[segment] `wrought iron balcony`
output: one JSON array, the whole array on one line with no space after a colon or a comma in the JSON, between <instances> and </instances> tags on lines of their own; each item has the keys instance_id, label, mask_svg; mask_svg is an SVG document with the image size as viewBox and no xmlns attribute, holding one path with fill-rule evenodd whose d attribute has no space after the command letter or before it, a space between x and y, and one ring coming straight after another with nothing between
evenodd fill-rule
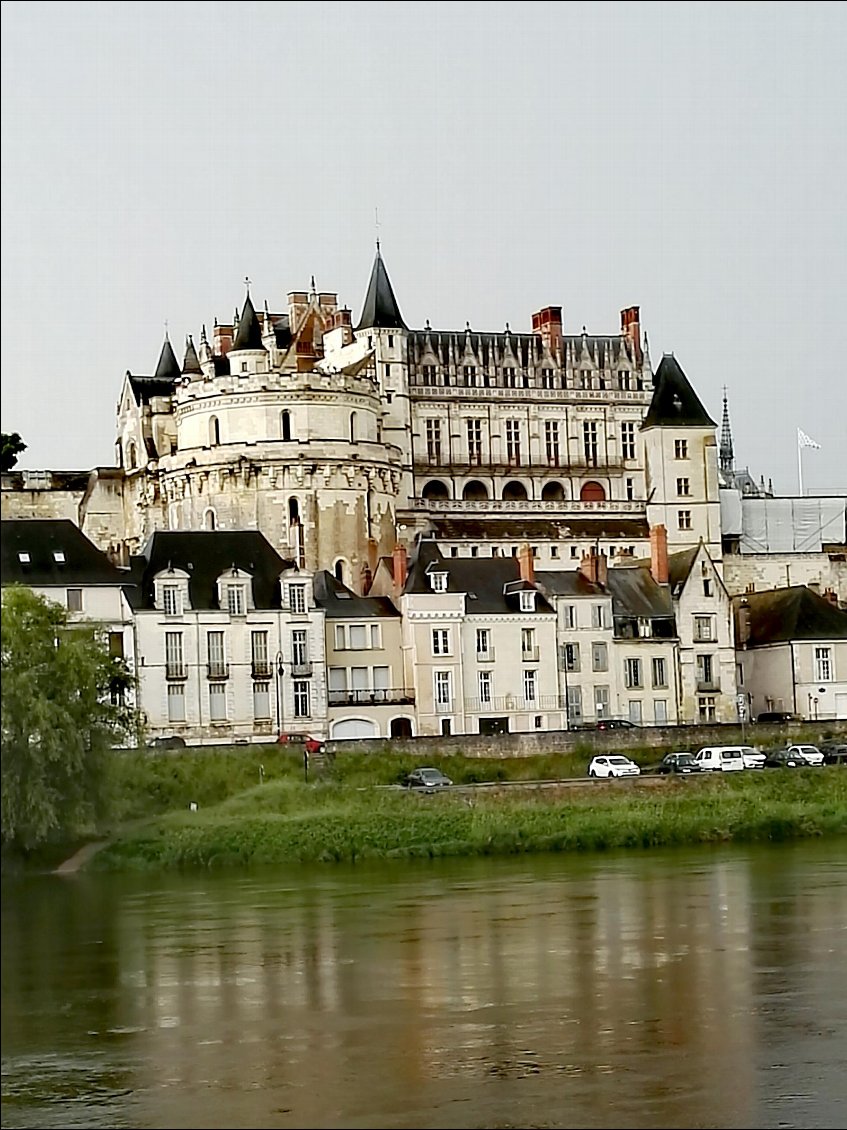
<instances>
[{"instance_id":1,"label":"wrought iron balcony","mask_svg":"<svg viewBox=\"0 0 847 1130\"><path fill-rule=\"evenodd\" d=\"M215 661L207 664L207 676L209 680L224 680L229 678L229 667L228 663Z\"/></svg>"},{"instance_id":2,"label":"wrought iron balcony","mask_svg":"<svg viewBox=\"0 0 847 1130\"><path fill-rule=\"evenodd\" d=\"M539 647L535 646L536 647L523 647L521 652L522 662L529 663L538 663L540 654Z\"/></svg>"},{"instance_id":3,"label":"wrought iron balcony","mask_svg":"<svg viewBox=\"0 0 847 1130\"><path fill-rule=\"evenodd\" d=\"M298 663L291 663L289 667L289 672L292 678L300 678L311 677L313 673L313 665L311 661L305 661Z\"/></svg>"},{"instance_id":4,"label":"wrought iron balcony","mask_svg":"<svg viewBox=\"0 0 847 1130\"><path fill-rule=\"evenodd\" d=\"M493 645L483 650L477 650L476 657L477 662L482 663L491 663L495 661L495 650Z\"/></svg>"},{"instance_id":5,"label":"wrought iron balcony","mask_svg":"<svg viewBox=\"0 0 847 1130\"><path fill-rule=\"evenodd\" d=\"M170 680L186 680L188 674L186 666L183 663L169 662L166 665L166 678Z\"/></svg>"},{"instance_id":6,"label":"wrought iron balcony","mask_svg":"<svg viewBox=\"0 0 847 1130\"><path fill-rule=\"evenodd\" d=\"M410 704L415 702L415 695L413 690L406 688L384 688L371 690L329 690L328 695L329 706L352 705L371 705Z\"/></svg>"},{"instance_id":7,"label":"wrought iron balcony","mask_svg":"<svg viewBox=\"0 0 847 1130\"><path fill-rule=\"evenodd\" d=\"M267 661L254 661L251 665L251 675L254 680L272 679L274 673L272 665Z\"/></svg>"}]
</instances>

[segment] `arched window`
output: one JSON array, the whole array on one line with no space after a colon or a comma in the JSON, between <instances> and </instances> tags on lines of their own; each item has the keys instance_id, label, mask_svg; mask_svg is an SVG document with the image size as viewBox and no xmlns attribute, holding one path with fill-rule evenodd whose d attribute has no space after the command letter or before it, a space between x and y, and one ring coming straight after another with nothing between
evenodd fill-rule
<instances>
[{"instance_id":1,"label":"arched window","mask_svg":"<svg viewBox=\"0 0 847 1130\"><path fill-rule=\"evenodd\" d=\"M487 500L489 496L487 488L484 483L477 480L473 480L464 485L462 496L464 500L480 501Z\"/></svg>"},{"instance_id":2,"label":"arched window","mask_svg":"<svg viewBox=\"0 0 847 1130\"><path fill-rule=\"evenodd\" d=\"M220 430L219 421L217 417L214 416L210 418L209 425L209 437L210 445L215 446L220 445Z\"/></svg>"},{"instance_id":3,"label":"arched window","mask_svg":"<svg viewBox=\"0 0 847 1130\"><path fill-rule=\"evenodd\" d=\"M606 493L603 485L595 481L589 481L584 483L580 491L580 500L593 502L606 500Z\"/></svg>"},{"instance_id":4,"label":"arched window","mask_svg":"<svg viewBox=\"0 0 847 1130\"><path fill-rule=\"evenodd\" d=\"M344 584L344 562L342 559L338 559L334 564L333 573L336 580Z\"/></svg>"},{"instance_id":5,"label":"arched window","mask_svg":"<svg viewBox=\"0 0 847 1130\"><path fill-rule=\"evenodd\" d=\"M129 445L127 458L129 469L134 469L137 464L137 452L135 443L130 443Z\"/></svg>"},{"instance_id":6,"label":"arched window","mask_svg":"<svg viewBox=\"0 0 847 1130\"><path fill-rule=\"evenodd\" d=\"M288 410L284 410L281 414L281 437L283 441L291 441L291 415Z\"/></svg>"},{"instance_id":7,"label":"arched window","mask_svg":"<svg viewBox=\"0 0 847 1130\"><path fill-rule=\"evenodd\" d=\"M204 513L203 522L203 528L206 530L213 531L217 528L216 515L215 511L211 508L207 508Z\"/></svg>"},{"instance_id":8,"label":"arched window","mask_svg":"<svg viewBox=\"0 0 847 1130\"><path fill-rule=\"evenodd\" d=\"M542 490L542 501L561 501L565 499L565 494L564 489L561 483L556 481L545 484Z\"/></svg>"},{"instance_id":9,"label":"arched window","mask_svg":"<svg viewBox=\"0 0 847 1130\"><path fill-rule=\"evenodd\" d=\"M521 483L517 481L513 481L506 484L503 490L502 496L503 500L509 501L526 500L528 496L525 486Z\"/></svg>"},{"instance_id":10,"label":"arched window","mask_svg":"<svg viewBox=\"0 0 847 1130\"><path fill-rule=\"evenodd\" d=\"M423 500L445 500L449 498L449 494L447 486L442 482L438 480L432 480L424 486L422 493Z\"/></svg>"},{"instance_id":11,"label":"arched window","mask_svg":"<svg viewBox=\"0 0 847 1130\"><path fill-rule=\"evenodd\" d=\"M291 497L288 504L289 514L289 521L290 525L300 525L299 503L296 497Z\"/></svg>"},{"instance_id":12,"label":"arched window","mask_svg":"<svg viewBox=\"0 0 847 1130\"><path fill-rule=\"evenodd\" d=\"M350 429L350 442L356 442L357 438L357 416L356 412L351 412L349 421Z\"/></svg>"}]
</instances>

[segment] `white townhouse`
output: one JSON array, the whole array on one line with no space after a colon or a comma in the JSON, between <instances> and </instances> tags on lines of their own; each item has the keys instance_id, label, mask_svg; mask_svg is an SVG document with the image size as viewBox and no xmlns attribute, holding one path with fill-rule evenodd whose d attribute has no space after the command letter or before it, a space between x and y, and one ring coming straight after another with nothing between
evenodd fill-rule
<instances>
[{"instance_id":1,"label":"white townhouse","mask_svg":"<svg viewBox=\"0 0 847 1130\"><path fill-rule=\"evenodd\" d=\"M192 744L275 740L279 732L327 736L327 716L323 610L314 601L312 577L279 556L262 534L256 531L160 531L152 535L142 555L133 558L127 593L134 612L140 697L148 736L179 734Z\"/></svg>"}]
</instances>

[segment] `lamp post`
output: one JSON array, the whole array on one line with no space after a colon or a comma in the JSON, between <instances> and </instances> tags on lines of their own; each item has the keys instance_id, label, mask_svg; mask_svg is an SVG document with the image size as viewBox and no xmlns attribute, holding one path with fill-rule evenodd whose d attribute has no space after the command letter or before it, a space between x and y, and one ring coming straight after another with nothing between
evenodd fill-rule
<instances>
[{"instance_id":1,"label":"lamp post","mask_svg":"<svg viewBox=\"0 0 847 1130\"><path fill-rule=\"evenodd\" d=\"M275 657L275 679L276 701L276 715L278 736L282 734L283 730L283 713L284 715L282 688L281 687L282 677L284 673L283 658L282 653L278 651Z\"/></svg>"}]
</instances>

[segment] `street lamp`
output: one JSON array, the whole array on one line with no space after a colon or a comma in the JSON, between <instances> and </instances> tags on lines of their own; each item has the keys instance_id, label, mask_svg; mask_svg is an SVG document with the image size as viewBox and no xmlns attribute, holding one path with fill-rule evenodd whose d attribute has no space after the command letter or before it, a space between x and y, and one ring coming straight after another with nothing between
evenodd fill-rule
<instances>
[{"instance_id":1,"label":"street lamp","mask_svg":"<svg viewBox=\"0 0 847 1130\"><path fill-rule=\"evenodd\" d=\"M282 734L283 730L283 698L281 685L282 677L284 673L283 658L282 653L278 651L275 657L275 679L276 701L276 715L278 736Z\"/></svg>"}]
</instances>

